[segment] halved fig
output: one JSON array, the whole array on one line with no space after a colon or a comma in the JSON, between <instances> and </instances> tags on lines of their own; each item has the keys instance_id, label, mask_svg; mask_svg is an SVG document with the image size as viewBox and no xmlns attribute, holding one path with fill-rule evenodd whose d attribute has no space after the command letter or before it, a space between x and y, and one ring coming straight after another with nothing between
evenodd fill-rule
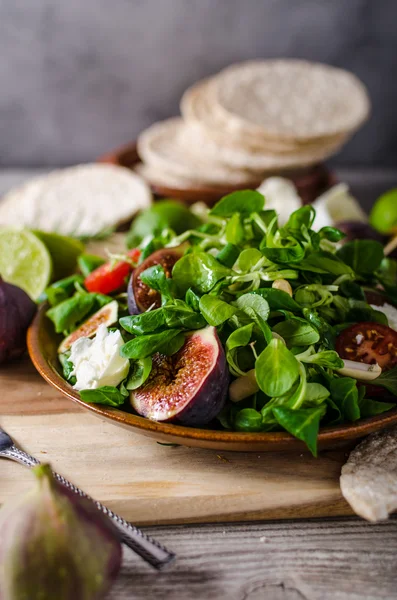
<instances>
[{"instance_id":1,"label":"halved fig","mask_svg":"<svg viewBox=\"0 0 397 600\"><path fill-rule=\"evenodd\" d=\"M159 264L163 267L167 277L171 276L173 266L183 255L186 245L182 245L174 248L166 248L157 250L149 256L135 269L130 278L128 285L128 307L130 314L137 314L144 312L150 308L159 308L161 305L161 297L160 293L152 289L140 279L140 274L150 267Z\"/></svg>"},{"instance_id":2,"label":"halved fig","mask_svg":"<svg viewBox=\"0 0 397 600\"><path fill-rule=\"evenodd\" d=\"M109 327L117 322L118 316L118 302L115 300L104 306L89 318L77 329L62 341L58 348L58 353L60 354L66 352L76 340L82 337L93 337L96 333L100 325L104 324Z\"/></svg>"},{"instance_id":3,"label":"halved fig","mask_svg":"<svg viewBox=\"0 0 397 600\"><path fill-rule=\"evenodd\" d=\"M185 342L181 349L175 354L169 357L158 353L154 355L152 371L147 381L139 388L131 392L130 401L137 413L155 421L171 421L190 426L202 426L207 424L218 415L224 404L228 390L229 374L224 352L214 327L207 328L187 334Z\"/></svg>"}]
</instances>

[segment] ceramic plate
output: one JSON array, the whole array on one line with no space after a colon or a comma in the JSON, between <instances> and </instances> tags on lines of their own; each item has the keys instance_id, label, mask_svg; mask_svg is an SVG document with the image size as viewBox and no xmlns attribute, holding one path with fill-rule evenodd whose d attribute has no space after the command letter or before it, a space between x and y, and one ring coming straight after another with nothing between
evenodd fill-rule
<instances>
[{"instance_id":1,"label":"ceramic plate","mask_svg":"<svg viewBox=\"0 0 397 600\"><path fill-rule=\"evenodd\" d=\"M77 403L84 409L103 419L130 430L153 438L159 442L214 449L216 450L260 452L265 451L289 451L302 452L307 449L302 442L284 432L260 433L247 433L233 432L211 429L199 429L164 423L157 423L123 410L108 408L101 405L87 404L80 399L79 395L62 377L57 356L57 349L62 337L55 334L52 322L45 315L47 306L42 304L28 332L28 351L35 367L47 382L72 401ZM318 440L319 449L331 448L346 444L352 440L358 439L370 433L397 424L397 409L356 423L321 429Z\"/></svg>"}]
</instances>

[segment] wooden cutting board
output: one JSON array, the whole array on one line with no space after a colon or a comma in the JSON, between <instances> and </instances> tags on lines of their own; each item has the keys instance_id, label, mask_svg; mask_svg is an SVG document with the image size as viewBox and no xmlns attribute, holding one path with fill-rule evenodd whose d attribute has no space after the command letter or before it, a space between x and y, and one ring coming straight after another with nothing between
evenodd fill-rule
<instances>
[{"instance_id":1,"label":"wooden cutting board","mask_svg":"<svg viewBox=\"0 0 397 600\"><path fill-rule=\"evenodd\" d=\"M148 438L103 422L63 397L43 381L27 359L0 368L0 424L22 448L42 461L49 461L54 468L90 494L126 518L138 524L186 523L331 516L351 514L351 510L343 499L339 489L340 468L346 459L346 450L325 451L316 460L307 454L279 453L264 453L260 454L221 452L182 447L163 446ZM32 483L32 474L24 467L10 461L0 459L0 504L28 488Z\"/></svg>"}]
</instances>

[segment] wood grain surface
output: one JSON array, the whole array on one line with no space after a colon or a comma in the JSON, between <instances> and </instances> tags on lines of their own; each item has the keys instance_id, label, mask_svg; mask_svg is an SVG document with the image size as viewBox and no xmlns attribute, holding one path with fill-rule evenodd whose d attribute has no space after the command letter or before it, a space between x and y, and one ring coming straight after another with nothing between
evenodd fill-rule
<instances>
[{"instance_id":1,"label":"wood grain surface","mask_svg":"<svg viewBox=\"0 0 397 600\"><path fill-rule=\"evenodd\" d=\"M134 522L155 524L223 521L339 515L351 514L341 496L338 482L341 466L346 458L345 450L324 452L316 460L308 454L285 453L263 454L224 452L161 445L148 438L117 427L88 414L45 383L33 369L28 358L0 370L1 425L23 448L41 460L50 460L54 468L96 498ZM30 473L22 467L2 459L0 463L0 503L26 488L31 479Z\"/></svg>"}]
</instances>

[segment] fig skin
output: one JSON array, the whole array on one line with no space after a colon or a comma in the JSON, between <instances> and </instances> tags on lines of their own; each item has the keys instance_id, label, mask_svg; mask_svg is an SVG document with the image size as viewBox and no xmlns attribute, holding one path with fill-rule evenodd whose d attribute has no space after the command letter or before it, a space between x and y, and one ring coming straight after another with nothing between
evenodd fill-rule
<instances>
[{"instance_id":1,"label":"fig skin","mask_svg":"<svg viewBox=\"0 0 397 600\"><path fill-rule=\"evenodd\" d=\"M345 233L346 237L341 240L342 244L352 241L356 239L368 239L385 243L385 237L372 227L368 224L360 221L341 221L337 223L336 222L335 227Z\"/></svg>"},{"instance_id":2,"label":"fig skin","mask_svg":"<svg viewBox=\"0 0 397 600\"><path fill-rule=\"evenodd\" d=\"M160 293L152 289L140 280L140 274L148 268L155 265L159 264L163 266L167 277L171 276L172 269L174 265L183 255L187 245L183 245L173 248L165 248L157 250L145 259L133 272L130 278L127 289L128 299L128 307L129 313L135 315L147 311L150 307L157 308L161 307L161 297Z\"/></svg>"},{"instance_id":3,"label":"fig skin","mask_svg":"<svg viewBox=\"0 0 397 600\"><path fill-rule=\"evenodd\" d=\"M214 327L207 328L187 334L185 344L175 355L168 357L158 354L153 357L153 368L148 380L139 388L131 392L130 401L137 413L151 420L173 422L183 425L198 427L206 425L216 417L224 405L228 391L230 377L225 354Z\"/></svg>"},{"instance_id":4,"label":"fig skin","mask_svg":"<svg viewBox=\"0 0 397 600\"><path fill-rule=\"evenodd\" d=\"M26 350L26 332L37 310L37 306L24 290L14 285L7 283L0 278L0 364L7 361L20 357Z\"/></svg>"},{"instance_id":5,"label":"fig skin","mask_svg":"<svg viewBox=\"0 0 397 600\"><path fill-rule=\"evenodd\" d=\"M4 506L0 512L0 600L14 600L18 598L39 598L43 600L101 600L105 597L118 573L121 565L122 551L116 528L90 501L78 496L54 480L49 465L41 465L32 469L37 477L36 486L25 495Z\"/></svg>"}]
</instances>

